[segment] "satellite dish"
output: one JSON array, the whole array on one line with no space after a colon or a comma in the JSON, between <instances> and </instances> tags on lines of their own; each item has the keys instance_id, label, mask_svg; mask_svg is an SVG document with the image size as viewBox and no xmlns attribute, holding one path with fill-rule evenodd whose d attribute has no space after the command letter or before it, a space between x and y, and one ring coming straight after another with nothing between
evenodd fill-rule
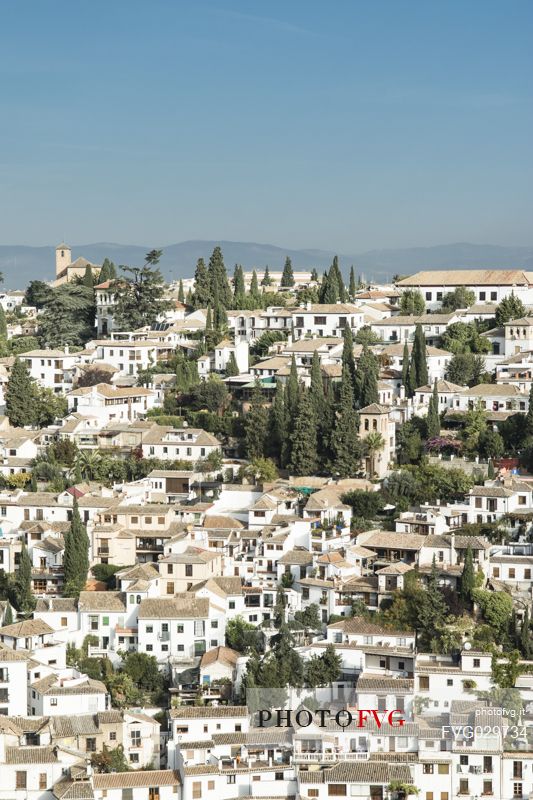
<instances>
[{"instance_id":1,"label":"satellite dish","mask_svg":"<svg viewBox=\"0 0 533 800\"><path fill-rule=\"evenodd\" d=\"M470 642L465 642L464 646L464 650L470 650L472 646Z\"/></svg>"}]
</instances>

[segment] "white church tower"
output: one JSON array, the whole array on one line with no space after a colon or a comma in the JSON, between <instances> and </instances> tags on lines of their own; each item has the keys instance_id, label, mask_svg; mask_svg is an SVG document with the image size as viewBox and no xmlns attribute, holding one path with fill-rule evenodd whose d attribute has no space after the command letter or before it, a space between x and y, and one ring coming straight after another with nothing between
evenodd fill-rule
<instances>
[{"instance_id":1,"label":"white church tower","mask_svg":"<svg viewBox=\"0 0 533 800\"><path fill-rule=\"evenodd\" d=\"M60 243L56 248L56 279L69 267L72 262L71 255L71 247L64 243Z\"/></svg>"}]
</instances>

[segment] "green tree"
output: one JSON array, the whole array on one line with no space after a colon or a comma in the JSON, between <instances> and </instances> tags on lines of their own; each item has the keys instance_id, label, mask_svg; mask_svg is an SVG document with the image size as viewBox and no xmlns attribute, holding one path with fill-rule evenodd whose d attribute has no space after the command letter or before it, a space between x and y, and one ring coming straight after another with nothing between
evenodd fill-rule
<instances>
[{"instance_id":1,"label":"green tree","mask_svg":"<svg viewBox=\"0 0 533 800\"><path fill-rule=\"evenodd\" d=\"M412 357L414 365L415 389L428 384L428 378L427 355L425 338L421 324L416 324L415 334L412 351Z\"/></svg>"},{"instance_id":2,"label":"green tree","mask_svg":"<svg viewBox=\"0 0 533 800\"><path fill-rule=\"evenodd\" d=\"M336 417L335 426L332 435L331 443L333 456L332 470L342 478L354 476L360 468L361 452L361 447L358 434L358 417L354 410L353 392L349 380L342 380L340 404Z\"/></svg>"},{"instance_id":3,"label":"green tree","mask_svg":"<svg viewBox=\"0 0 533 800\"><path fill-rule=\"evenodd\" d=\"M485 360L483 356L471 353L461 353L453 356L449 361L446 373L446 378L451 382L461 386L467 385L474 386L486 381L485 378Z\"/></svg>"},{"instance_id":4,"label":"green tree","mask_svg":"<svg viewBox=\"0 0 533 800\"><path fill-rule=\"evenodd\" d=\"M350 269L349 286L349 295L352 300L355 296L357 289L354 267L353 264Z\"/></svg>"},{"instance_id":5,"label":"green tree","mask_svg":"<svg viewBox=\"0 0 533 800\"><path fill-rule=\"evenodd\" d=\"M442 302L442 312L452 312L458 309L465 309L475 304L476 300L475 292L463 286L459 286L454 290L444 295Z\"/></svg>"},{"instance_id":6,"label":"green tree","mask_svg":"<svg viewBox=\"0 0 533 800\"><path fill-rule=\"evenodd\" d=\"M234 350L230 354L226 367L225 374L226 372L226 377L231 377L235 376L239 374L239 370L235 356Z\"/></svg>"},{"instance_id":7,"label":"green tree","mask_svg":"<svg viewBox=\"0 0 533 800\"><path fill-rule=\"evenodd\" d=\"M427 418L426 417L427 429L427 438L430 439L439 436L440 432L439 396L437 386L437 382L435 378L432 395L429 402Z\"/></svg>"},{"instance_id":8,"label":"green tree","mask_svg":"<svg viewBox=\"0 0 533 800\"><path fill-rule=\"evenodd\" d=\"M206 266L203 258L199 258L196 266L194 280L194 290L192 299L194 308L206 308L212 301L212 297L209 278Z\"/></svg>"},{"instance_id":9,"label":"green tree","mask_svg":"<svg viewBox=\"0 0 533 800\"><path fill-rule=\"evenodd\" d=\"M115 296L114 327L119 330L134 330L143 326L153 326L159 317L171 308L171 303L165 296L165 284L162 273L156 266L159 262L162 250L151 250L145 257L145 264L141 267L133 267L120 266L124 275L114 283Z\"/></svg>"},{"instance_id":10,"label":"green tree","mask_svg":"<svg viewBox=\"0 0 533 800\"><path fill-rule=\"evenodd\" d=\"M404 345L402 361L402 384L405 388L405 395L409 398L413 396L416 387L412 386L411 379L410 362L408 342L405 342Z\"/></svg>"},{"instance_id":11,"label":"green tree","mask_svg":"<svg viewBox=\"0 0 533 800\"><path fill-rule=\"evenodd\" d=\"M512 294L504 298L497 307L495 313L496 325L499 327L503 326L506 322L526 316L526 309L521 299L516 296L512 292Z\"/></svg>"},{"instance_id":12,"label":"green tree","mask_svg":"<svg viewBox=\"0 0 533 800\"><path fill-rule=\"evenodd\" d=\"M159 669L157 661L155 657L143 652L129 652L124 655L121 667L121 671L128 675L137 686L148 691L154 691L162 687L163 681L163 676Z\"/></svg>"},{"instance_id":13,"label":"green tree","mask_svg":"<svg viewBox=\"0 0 533 800\"><path fill-rule=\"evenodd\" d=\"M258 632L255 626L245 621L243 617L238 615L228 620L226 626L225 632L226 638L226 645L237 652L245 653L256 647L258 642Z\"/></svg>"},{"instance_id":14,"label":"green tree","mask_svg":"<svg viewBox=\"0 0 533 800\"><path fill-rule=\"evenodd\" d=\"M529 608L526 607L521 628L520 639L520 645L522 653L525 659L529 659L531 655L530 630L530 621Z\"/></svg>"},{"instance_id":15,"label":"green tree","mask_svg":"<svg viewBox=\"0 0 533 800\"><path fill-rule=\"evenodd\" d=\"M254 268L250 285L250 297L255 308L256 307L260 307L261 303L261 294L259 290L259 286L258 281L256 270Z\"/></svg>"},{"instance_id":16,"label":"green tree","mask_svg":"<svg viewBox=\"0 0 533 800\"><path fill-rule=\"evenodd\" d=\"M375 455L385 447L385 441L381 433L377 431L372 431L363 439L363 447L369 458L369 475L372 480L376 472L375 465Z\"/></svg>"},{"instance_id":17,"label":"green tree","mask_svg":"<svg viewBox=\"0 0 533 800\"><path fill-rule=\"evenodd\" d=\"M39 317L39 336L43 345L47 347L62 347L66 344L77 346L81 346L94 336L95 304L95 294L93 289L80 283L66 283L52 289Z\"/></svg>"},{"instance_id":18,"label":"green tree","mask_svg":"<svg viewBox=\"0 0 533 800\"><path fill-rule=\"evenodd\" d=\"M7 324L6 317L3 306L0 305L0 338L7 339Z\"/></svg>"},{"instance_id":19,"label":"green tree","mask_svg":"<svg viewBox=\"0 0 533 800\"><path fill-rule=\"evenodd\" d=\"M275 464L273 460L269 458L256 458L245 468L244 473L247 477L252 477L256 483L274 482L278 477L278 472Z\"/></svg>"},{"instance_id":20,"label":"green tree","mask_svg":"<svg viewBox=\"0 0 533 800\"><path fill-rule=\"evenodd\" d=\"M312 401L309 392L302 387L294 427L291 436L291 458L290 469L296 475L314 475L318 467L317 438L317 422Z\"/></svg>"},{"instance_id":21,"label":"green tree","mask_svg":"<svg viewBox=\"0 0 533 800\"><path fill-rule=\"evenodd\" d=\"M491 344L489 340L480 333L478 326L476 322L467 323L461 322L457 322L448 326L441 337L441 343L443 348L455 354L464 353L487 353L491 351Z\"/></svg>"},{"instance_id":22,"label":"green tree","mask_svg":"<svg viewBox=\"0 0 533 800\"><path fill-rule=\"evenodd\" d=\"M445 599L439 585L438 572L434 555L432 565L426 591L422 593L418 610L417 619L418 624L422 637L425 646L431 645L432 641L439 638L439 634L443 627L447 616L447 608Z\"/></svg>"},{"instance_id":23,"label":"green tree","mask_svg":"<svg viewBox=\"0 0 533 800\"><path fill-rule=\"evenodd\" d=\"M285 392L284 385L278 380L276 384L276 389L269 415L268 453L276 459L281 466L284 466L284 444L287 439L287 416L285 406Z\"/></svg>"},{"instance_id":24,"label":"green tree","mask_svg":"<svg viewBox=\"0 0 533 800\"><path fill-rule=\"evenodd\" d=\"M384 502L383 498L379 492L366 491L362 490L353 490L342 495L341 498L342 503L352 506L353 516L372 520L384 506Z\"/></svg>"},{"instance_id":25,"label":"green tree","mask_svg":"<svg viewBox=\"0 0 533 800\"><path fill-rule=\"evenodd\" d=\"M320 426L323 416L325 399L324 388L318 352L315 350L313 354L310 376L310 389L311 399L314 409L315 418L318 426Z\"/></svg>"},{"instance_id":26,"label":"green tree","mask_svg":"<svg viewBox=\"0 0 533 800\"><path fill-rule=\"evenodd\" d=\"M210 297L226 309L231 308L232 294L224 262L221 248L217 245L214 249L209 261L208 270Z\"/></svg>"},{"instance_id":27,"label":"green tree","mask_svg":"<svg viewBox=\"0 0 533 800\"><path fill-rule=\"evenodd\" d=\"M342 657L337 652L334 645L330 643L326 647L325 651L322 656L324 664L324 676L326 681L331 685L339 679L342 667Z\"/></svg>"},{"instance_id":28,"label":"green tree","mask_svg":"<svg viewBox=\"0 0 533 800\"><path fill-rule=\"evenodd\" d=\"M100 284L105 282L109 280L113 277L111 273L110 260L106 257L103 262L98 276L98 283Z\"/></svg>"},{"instance_id":29,"label":"green tree","mask_svg":"<svg viewBox=\"0 0 533 800\"><path fill-rule=\"evenodd\" d=\"M113 773L120 773L130 771L130 767L125 755L123 746L119 745L114 748L110 748L104 743L101 751L97 752L91 754L91 765L96 773L104 774Z\"/></svg>"},{"instance_id":30,"label":"green tree","mask_svg":"<svg viewBox=\"0 0 533 800\"><path fill-rule=\"evenodd\" d=\"M320 281L319 280L318 272L317 272L316 268L313 268L311 272L311 281L316 282Z\"/></svg>"},{"instance_id":31,"label":"green tree","mask_svg":"<svg viewBox=\"0 0 533 800\"><path fill-rule=\"evenodd\" d=\"M185 297L183 281L184 280L180 279L178 289L178 300L181 304L185 304Z\"/></svg>"},{"instance_id":32,"label":"green tree","mask_svg":"<svg viewBox=\"0 0 533 800\"><path fill-rule=\"evenodd\" d=\"M24 302L26 305L33 306L40 310L48 304L53 293L53 289L49 284L39 280L32 280L28 285L25 293Z\"/></svg>"},{"instance_id":33,"label":"green tree","mask_svg":"<svg viewBox=\"0 0 533 800\"><path fill-rule=\"evenodd\" d=\"M364 345L358 361L353 384L354 390L354 403L356 407L363 407L378 400L378 390L377 385L379 370L377 359L368 346Z\"/></svg>"},{"instance_id":34,"label":"green tree","mask_svg":"<svg viewBox=\"0 0 533 800\"><path fill-rule=\"evenodd\" d=\"M343 331L343 348L341 365L342 363L342 380L348 382L353 392L355 391L356 377L356 367L354 357L354 348L352 331L349 325L346 325Z\"/></svg>"},{"instance_id":35,"label":"green tree","mask_svg":"<svg viewBox=\"0 0 533 800\"><path fill-rule=\"evenodd\" d=\"M74 497L71 523L65 538L65 547L63 560L64 576L64 595L68 597L79 597L80 592L84 590L86 584L89 568L89 548L90 544L86 529L81 520L77 501Z\"/></svg>"},{"instance_id":36,"label":"green tree","mask_svg":"<svg viewBox=\"0 0 533 800\"><path fill-rule=\"evenodd\" d=\"M281 288L288 288L293 287L295 282L294 277L292 265L290 257L287 256L285 262L281 280Z\"/></svg>"},{"instance_id":37,"label":"green tree","mask_svg":"<svg viewBox=\"0 0 533 800\"><path fill-rule=\"evenodd\" d=\"M92 289L94 286L94 278L93 273L91 267L87 264L85 271L82 281L83 285L87 287Z\"/></svg>"},{"instance_id":38,"label":"green tree","mask_svg":"<svg viewBox=\"0 0 533 800\"><path fill-rule=\"evenodd\" d=\"M264 457L267 444L269 416L262 394L260 381L256 379L252 395L250 407L245 419L245 440L247 456L249 460Z\"/></svg>"},{"instance_id":39,"label":"green tree","mask_svg":"<svg viewBox=\"0 0 533 800\"><path fill-rule=\"evenodd\" d=\"M419 316L425 313L425 301L421 292L417 289L407 289L402 292L400 300L400 315L414 315Z\"/></svg>"},{"instance_id":40,"label":"green tree","mask_svg":"<svg viewBox=\"0 0 533 800\"><path fill-rule=\"evenodd\" d=\"M339 298L340 294L340 289L337 272L332 269L329 272L325 272L319 296L320 302L322 304L335 304Z\"/></svg>"},{"instance_id":41,"label":"green tree","mask_svg":"<svg viewBox=\"0 0 533 800\"><path fill-rule=\"evenodd\" d=\"M271 280L268 264L265 269L263 277L261 283L262 286L270 286L272 283L272 278Z\"/></svg>"},{"instance_id":42,"label":"green tree","mask_svg":"<svg viewBox=\"0 0 533 800\"><path fill-rule=\"evenodd\" d=\"M6 413L11 426L16 427L23 427L35 424L36 414L36 391L35 384L30 375L26 363L17 358L16 359L11 370L7 386L5 402L6 404Z\"/></svg>"},{"instance_id":43,"label":"green tree","mask_svg":"<svg viewBox=\"0 0 533 800\"><path fill-rule=\"evenodd\" d=\"M460 592L463 602L469 603L471 599L471 595L476 585L476 577L474 569L472 550L471 546L469 545L466 552L460 586Z\"/></svg>"},{"instance_id":44,"label":"green tree","mask_svg":"<svg viewBox=\"0 0 533 800\"><path fill-rule=\"evenodd\" d=\"M14 598L16 607L18 611L25 615L31 613L35 607L36 601L32 591L31 574L32 568L30 556L24 543L23 542L21 550L19 566L14 579Z\"/></svg>"},{"instance_id":45,"label":"green tree","mask_svg":"<svg viewBox=\"0 0 533 800\"><path fill-rule=\"evenodd\" d=\"M233 282L233 287L234 307L238 309L244 307L245 297L246 292L243 268L240 264L236 264L234 269Z\"/></svg>"},{"instance_id":46,"label":"green tree","mask_svg":"<svg viewBox=\"0 0 533 800\"><path fill-rule=\"evenodd\" d=\"M335 254L332 265L329 272L330 277L334 275L337 288L337 296L334 302L338 299L342 302L346 302L347 298L347 294L343 276L339 266L338 258Z\"/></svg>"}]
</instances>

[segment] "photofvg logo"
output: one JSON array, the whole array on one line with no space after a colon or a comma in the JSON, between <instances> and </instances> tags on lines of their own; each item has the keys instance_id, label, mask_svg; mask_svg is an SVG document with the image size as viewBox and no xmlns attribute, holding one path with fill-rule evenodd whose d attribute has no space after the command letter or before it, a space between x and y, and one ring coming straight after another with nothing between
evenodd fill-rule
<instances>
[{"instance_id":1,"label":"photofvg logo","mask_svg":"<svg viewBox=\"0 0 533 800\"><path fill-rule=\"evenodd\" d=\"M257 689L253 688L246 691L246 701L255 727L274 729L296 729L313 727L324 729L360 730L367 727L377 730L388 728L402 728L405 723L404 711L396 708L385 709L361 708L356 702L356 696L353 689L336 689L324 688L311 691L293 688L279 688Z\"/></svg>"}]
</instances>

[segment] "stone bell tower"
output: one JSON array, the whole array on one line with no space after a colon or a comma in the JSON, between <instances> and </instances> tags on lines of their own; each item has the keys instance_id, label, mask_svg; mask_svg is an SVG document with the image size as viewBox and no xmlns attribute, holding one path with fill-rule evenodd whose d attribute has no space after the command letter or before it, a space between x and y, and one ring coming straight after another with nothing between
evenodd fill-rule
<instances>
[{"instance_id":1,"label":"stone bell tower","mask_svg":"<svg viewBox=\"0 0 533 800\"><path fill-rule=\"evenodd\" d=\"M72 262L71 255L71 250L70 246L64 243L60 243L56 248L56 278L58 278L67 268Z\"/></svg>"}]
</instances>

